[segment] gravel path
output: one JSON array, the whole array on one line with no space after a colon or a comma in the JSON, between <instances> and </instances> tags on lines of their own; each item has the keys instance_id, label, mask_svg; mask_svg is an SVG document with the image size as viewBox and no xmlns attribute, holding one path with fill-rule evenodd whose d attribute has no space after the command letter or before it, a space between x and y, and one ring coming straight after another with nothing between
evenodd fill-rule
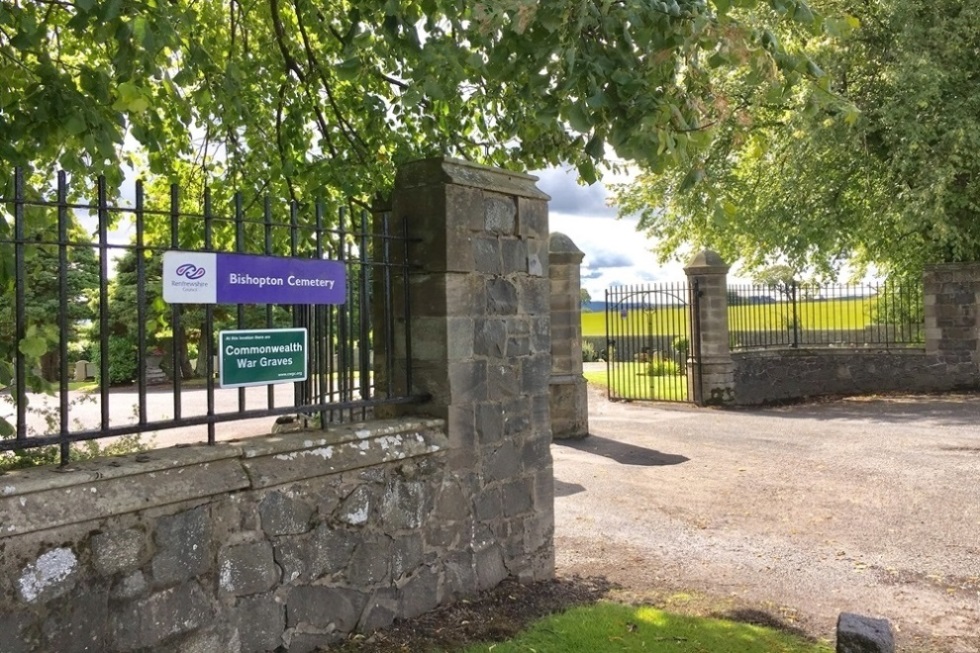
<instances>
[{"instance_id":1,"label":"gravel path","mask_svg":"<svg viewBox=\"0 0 980 653\"><path fill-rule=\"evenodd\" d=\"M957 396L854 399L788 407L738 411L699 409L684 405L610 403L596 392L590 393L591 438L555 447L557 561L559 574L603 575L640 596L653 589L698 592L737 606L761 610L816 637L832 638L837 615L844 610L888 618L896 628L900 651L962 653L980 652L980 396Z\"/></svg>"}]
</instances>

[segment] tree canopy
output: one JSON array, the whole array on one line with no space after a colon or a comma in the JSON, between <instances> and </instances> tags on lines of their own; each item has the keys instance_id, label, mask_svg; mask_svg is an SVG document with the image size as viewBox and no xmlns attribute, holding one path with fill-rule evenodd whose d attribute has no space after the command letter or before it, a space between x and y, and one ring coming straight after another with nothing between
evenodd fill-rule
<instances>
[{"instance_id":1,"label":"tree canopy","mask_svg":"<svg viewBox=\"0 0 980 653\"><path fill-rule=\"evenodd\" d=\"M927 263L980 260L980 92L980 6L958 0L885 0L870 3L857 0L820 0L814 5L822 14L823 31L815 36L782 25L780 35L789 49L799 48L824 71L821 85L799 85L787 97L745 103L741 115L744 131L718 130L692 167L695 172L650 170L632 185L618 190L621 210L641 213L641 227L660 239L661 255L691 247L709 246L730 260L740 259L756 268L781 261L796 270L809 269L830 274L842 264L870 265L895 276L917 275ZM720 69L714 79L735 97L746 87L739 75Z\"/></svg>"},{"instance_id":2,"label":"tree canopy","mask_svg":"<svg viewBox=\"0 0 980 653\"><path fill-rule=\"evenodd\" d=\"M739 64L747 81L780 85L807 72L807 62L792 58L760 21L744 21L744 10L757 6L771 17L788 16L807 26L815 20L803 0L559 0L543 3L532 0L394 0L317 2L313 0L14 0L0 15L0 159L7 164L107 173L114 182L121 179L119 152L138 153L155 174L170 175L179 162L188 162L238 188L308 198L316 189L363 200L390 183L395 164L408 158L440 154L527 169L562 162L574 164L587 183L596 180L595 166L613 151L625 159L684 165L712 127L733 115L709 73L714 67Z\"/></svg>"}]
</instances>

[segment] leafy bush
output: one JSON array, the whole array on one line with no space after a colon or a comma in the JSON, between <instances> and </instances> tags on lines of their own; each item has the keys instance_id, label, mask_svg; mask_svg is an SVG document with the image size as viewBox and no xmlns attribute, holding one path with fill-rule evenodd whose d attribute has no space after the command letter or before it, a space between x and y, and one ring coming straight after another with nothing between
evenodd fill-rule
<instances>
[{"instance_id":1,"label":"leafy bush","mask_svg":"<svg viewBox=\"0 0 980 653\"><path fill-rule=\"evenodd\" d=\"M138 375L139 365L135 343L128 338L117 336L110 336L108 340L108 385L115 385L127 384L133 382ZM97 366L96 379L99 384L103 384L100 362L101 358L100 343L93 346L93 361Z\"/></svg>"},{"instance_id":2,"label":"leafy bush","mask_svg":"<svg viewBox=\"0 0 980 653\"><path fill-rule=\"evenodd\" d=\"M582 358L583 362L596 362L600 360L599 354L596 349L594 344L590 341L583 339L582 342Z\"/></svg>"},{"instance_id":3,"label":"leafy bush","mask_svg":"<svg viewBox=\"0 0 980 653\"><path fill-rule=\"evenodd\" d=\"M671 359L664 359L658 357L647 364L647 374L650 376L671 376L681 374L680 367L677 362Z\"/></svg>"}]
</instances>

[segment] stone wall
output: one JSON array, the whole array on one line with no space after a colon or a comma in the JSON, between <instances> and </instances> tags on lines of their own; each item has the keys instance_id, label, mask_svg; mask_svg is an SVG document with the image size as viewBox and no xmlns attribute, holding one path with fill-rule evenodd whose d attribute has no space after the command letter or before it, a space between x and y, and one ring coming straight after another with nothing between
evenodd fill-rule
<instances>
[{"instance_id":1,"label":"stone wall","mask_svg":"<svg viewBox=\"0 0 980 653\"><path fill-rule=\"evenodd\" d=\"M809 348L735 352L732 356L735 367L735 403L756 404L824 395L844 395L883 392L939 392L955 390L980 390L980 263L935 265L928 268L924 274L925 348L894 348L885 350L870 348Z\"/></svg>"},{"instance_id":2,"label":"stone wall","mask_svg":"<svg viewBox=\"0 0 980 653\"><path fill-rule=\"evenodd\" d=\"M412 292L412 314L398 316L395 358L375 357L375 382L382 397L388 387L387 370L413 364L410 393L430 397L425 403L384 407L375 422L249 439L236 444L159 450L137 456L75 464L66 469L37 468L0 476L0 647L2 653L149 652L181 653L311 651L352 631L368 631L495 585L509 576L528 581L554 575L554 521L549 388L551 353L547 197L535 188L533 177L436 158L408 165L398 173L391 219L415 241L409 255L415 265L408 277L394 280L393 292Z\"/></svg>"},{"instance_id":3,"label":"stone wall","mask_svg":"<svg viewBox=\"0 0 980 653\"><path fill-rule=\"evenodd\" d=\"M0 483L0 511L4 515L0 585L0 648L4 653L159 650L164 651L270 651L284 645L289 651L310 651L354 629L372 630L399 617L419 614L444 601L496 583L507 573L501 555L495 564L478 568L468 547L473 529L466 490L446 476L447 438L440 420L396 420L341 427L327 434L298 433L216 446L163 450L101 462L75 464L70 472L35 470L6 474Z\"/></svg>"},{"instance_id":4,"label":"stone wall","mask_svg":"<svg viewBox=\"0 0 980 653\"><path fill-rule=\"evenodd\" d=\"M741 351L732 353L735 372L735 404L754 405L829 395L854 395L887 392L935 392L963 389L980 390L976 365L957 362L944 355L928 354L920 349L877 350L865 348L828 348L824 349L783 349L756 351Z\"/></svg>"}]
</instances>

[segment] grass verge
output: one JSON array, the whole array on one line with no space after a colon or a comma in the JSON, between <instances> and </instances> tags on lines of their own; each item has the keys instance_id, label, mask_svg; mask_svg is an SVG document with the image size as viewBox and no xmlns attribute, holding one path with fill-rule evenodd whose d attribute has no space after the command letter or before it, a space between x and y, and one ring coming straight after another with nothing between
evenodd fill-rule
<instances>
[{"instance_id":1,"label":"grass verge","mask_svg":"<svg viewBox=\"0 0 980 653\"><path fill-rule=\"evenodd\" d=\"M829 653L830 648L786 633L756 625L667 613L648 606L637 607L601 601L595 605L578 607L536 622L527 630L503 643L475 645L465 649L465 653L585 653L668 653L699 653L707 651L714 653Z\"/></svg>"},{"instance_id":2,"label":"grass verge","mask_svg":"<svg viewBox=\"0 0 980 653\"><path fill-rule=\"evenodd\" d=\"M611 381L606 369L584 372L584 376L588 382L612 391L612 398L659 401L683 401L688 399L687 377L679 375L651 376L642 373L646 366L641 363L616 363Z\"/></svg>"}]
</instances>

